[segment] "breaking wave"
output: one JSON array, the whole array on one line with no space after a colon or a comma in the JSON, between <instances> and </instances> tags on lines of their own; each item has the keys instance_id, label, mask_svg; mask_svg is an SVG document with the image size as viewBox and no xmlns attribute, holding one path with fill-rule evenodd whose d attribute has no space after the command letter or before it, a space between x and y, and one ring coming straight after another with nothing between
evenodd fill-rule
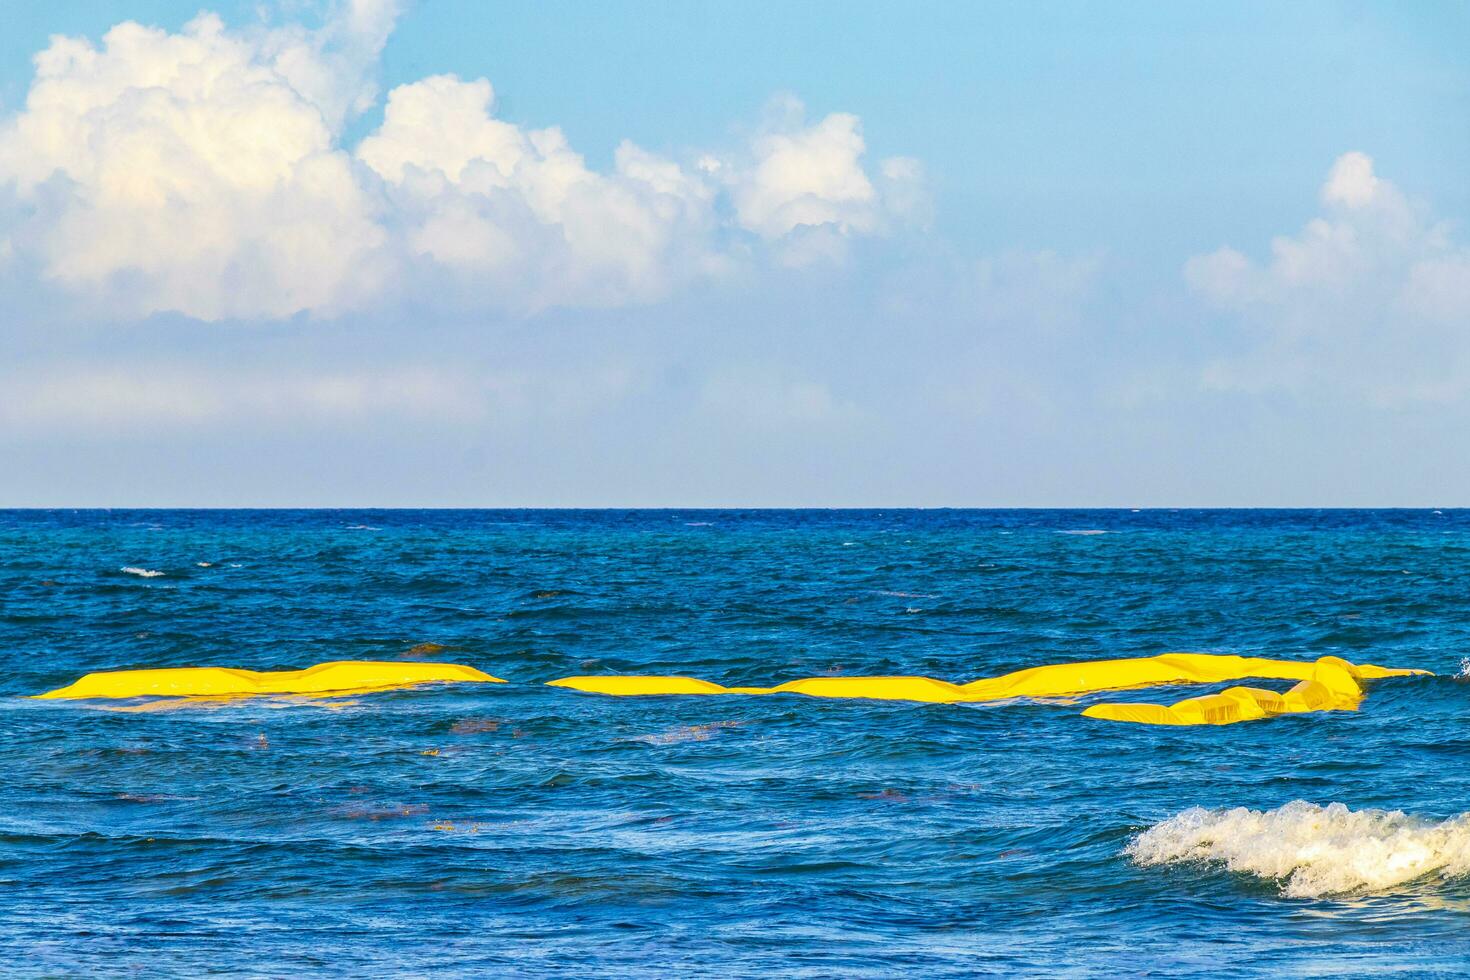
<instances>
[{"instance_id":1,"label":"breaking wave","mask_svg":"<svg viewBox=\"0 0 1470 980\"><path fill-rule=\"evenodd\" d=\"M1437 823L1396 811L1368 809L1354 811L1339 802L1323 806L1297 800L1274 810L1190 808L1144 831L1129 844L1125 851L1138 865L1149 866L1197 861L1223 864L1227 869L1281 882L1284 896L1307 898L1358 892L1382 892L1421 878L1447 879L1470 875L1470 812Z\"/></svg>"},{"instance_id":2,"label":"breaking wave","mask_svg":"<svg viewBox=\"0 0 1470 980\"><path fill-rule=\"evenodd\" d=\"M146 578L160 577L165 575L163 571L152 570L135 566L124 566L119 570L124 573Z\"/></svg>"}]
</instances>

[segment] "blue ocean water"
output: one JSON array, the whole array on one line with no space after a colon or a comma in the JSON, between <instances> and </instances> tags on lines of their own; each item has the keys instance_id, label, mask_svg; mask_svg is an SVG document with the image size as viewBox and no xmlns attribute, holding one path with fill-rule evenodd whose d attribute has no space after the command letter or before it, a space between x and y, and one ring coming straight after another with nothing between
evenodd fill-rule
<instances>
[{"instance_id":1,"label":"blue ocean water","mask_svg":"<svg viewBox=\"0 0 1470 980\"><path fill-rule=\"evenodd\" d=\"M1295 822L1297 852L1270 835L1224 842L1282 874L1201 859L1145 864L1124 851L1140 833L1195 807L1274 811L1295 801L1404 812L1427 826L1470 810L1470 685L1455 677L1470 649L1470 513L1457 511L34 511L0 513L0 967L6 974L243 974L926 975L1456 974L1470 968L1470 831L1452 824L1385 842L1340 815ZM769 697L615 698L546 687L542 682L575 673L671 673L752 685L826 674L923 674L957 682L1038 664L1178 650L1309 659L1326 654L1442 675L1373 682L1360 712L1303 715L1219 728L1155 728L1083 719L1082 706L1117 695L1038 703L943 705ZM408 657L469 663L514 683L421 688L314 703L256 700L154 711L146 704L26 700L93 670L197 664L289 670L328 660ZM1435 873L1384 884L1373 877L1410 846L1445 852ZM1300 859L1348 886L1302 895L1285 876ZM1195 689L1152 691L1134 700L1177 700Z\"/></svg>"}]
</instances>

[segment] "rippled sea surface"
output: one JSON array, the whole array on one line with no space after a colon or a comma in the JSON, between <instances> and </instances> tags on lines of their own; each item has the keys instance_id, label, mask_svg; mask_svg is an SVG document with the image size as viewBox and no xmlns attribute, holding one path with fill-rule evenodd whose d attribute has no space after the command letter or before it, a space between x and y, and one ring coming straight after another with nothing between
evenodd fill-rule
<instances>
[{"instance_id":1,"label":"rippled sea surface","mask_svg":"<svg viewBox=\"0 0 1470 980\"><path fill-rule=\"evenodd\" d=\"M1208 861L1138 864L1124 850L1139 833L1192 807L1272 810L1298 800L1442 821L1470 809L1470 685L1455 678L1470 650L1470 513L1455 511L593 511L0 512L0 971L24 974L330 973L691 975L1232 974L1458 973L1470 967L1470 880L1456 871L1303 899L1281 880ZM1219 728L1155 728L1083 719L1081 708L1112 695L1045 703L938 705L765 696L614 698L543 686L567 674L681 673L729 684L763 684L822 674L922 674L958 682L1032 665L1175 650L1348 660L1429 669L1442 676L1373 682L1360 712L1299 715ZM430 687L326 701L254 700L160 710L160 703L28 701L89 671L192 664L287 670L330 660L403 658L469 663L513 683ZM1189 694L1176 688L1123 699L1172 701ZM1338 835L1336 861L1358 861L1359 849Z\"/></svg>"}]
</instances>

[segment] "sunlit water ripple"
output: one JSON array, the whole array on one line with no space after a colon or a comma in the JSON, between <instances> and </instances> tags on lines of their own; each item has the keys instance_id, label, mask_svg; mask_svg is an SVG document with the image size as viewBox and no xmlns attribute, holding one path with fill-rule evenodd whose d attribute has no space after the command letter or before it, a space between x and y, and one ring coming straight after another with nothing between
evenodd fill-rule
<instances>
[{"instance_id":1,"label":"sunlit water ripple","mask_svg":"<svg viewBox=\"0 0 1470 980\"><path fill-rule=\"evenodd\" d=\"M1293 887L1279 834L1302 835L1321 861L1367 860L1375 820L1451 851L1459 841L1425 831L1470 809L1470 681L1454 678L1470 648L1470 514L1463 512L940 511L936 512L244 512L0 512L0 963L15 973L398 973L811 975L1341 973L1397 967L1454 973L1470 962L1470 883L1450 854L1432 873L1384 885L1380 867L1312 869L1330 888ZM570 673L679 673L736 685L828 674L924 674L958 682L1045 662L1156 654L1171 650L1347 660L1432 669L1444 677L1374 682L1359 713L1312 714L1220 728L1151 728L1082 719L1085 703L930 705L779 697L611 698L542 686ZM513 684L427 688L317 703L265 700L175 710L24 699L95 669L204 664L281 670L332 660L406 657L466 662ZM1172 818L1267 837L1218 841L1188 857L1137 858L1139 833ZM1296 800L1349 808L1336 825L1300 808L1272 813Z\"/></svg>"}]
</instances>

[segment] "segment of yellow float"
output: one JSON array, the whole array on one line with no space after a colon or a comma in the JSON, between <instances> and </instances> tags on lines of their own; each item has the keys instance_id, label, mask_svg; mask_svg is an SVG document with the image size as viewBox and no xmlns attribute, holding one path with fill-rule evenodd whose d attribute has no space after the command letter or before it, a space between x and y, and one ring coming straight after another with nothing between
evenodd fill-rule
<instances>
[{"instance_id":1,"label":"segment of yellow float","mask_svg":"<svg viewBox=\"0 0 1470 980\"><path fill-rule=\"evenodd\" d=\"M695 678L679 676L574 676L550 682L551 686L618 696L752 694L757 695L792 693L818 697L953 703L1073 696L1104 691L1192 683L1213 683L1250 678L1293 680L1303 682L1286 695L1240 687L1212 697L1227 701L1186 707L1188 701L1167 710L1183 709L1178 719L1213 711L1219 716L1225 704L1236 704L1242 694L1266 717L1268 711L1259 705L1288 697L1291 706L1337 704L1362 697L1357 680L1428 673L1423 671L1353 664L1330 656L1314 663L1227 655L1173 653L1150 657L1039 666L959 685L930 678L910 676L805 678L770 687L728 687ZM1121 709L1114 715L1085 712L1088 716L1140 721L1150 713L1133 710L1143 706L1099 706ZM1284 707L1271 713L1290 710L1324 710L1320 707ZM1202 722L1175 721L1158 723L1188 724ZM1242 717L1251 710L1240 706Z\"/></svg>"},{"instance_id":2,"label":"segment of yellow float","mask_svg":"<svg viewBox=\"0 0 1470 980\"><path fill-rule=\"evenodd\" d=\"M1222 725L1262 719L1281 714L1323 711L1349 711L1357 709L1363 697L1361 679L1429 673L1424 671L1394 670L1354 665L1337 657L1323 657L1311 665L1311 674L1284 693L1248 687L1233 687L1216 694L1183 700L1172 705L1114 703L1095 705L1084 710L1083 716L1108 720L1160 725Z\"/></svg>"},{"instance_id":3,"label":"segment of yellow float","mask_svg":"<svg viewBox=\"0 0 1470 980\"><path fill-rule=\"evenodd\" d=\"M303 695L336 696L403 688L430 683L505 683L500 679L468 666L440 663L345 661L321 664L297 671L255 671L229 668L199 667L114 671L89 673L70 685L35 696L41 699L112 699L146 697L177 697L208 698L271 695Z\"/></svg>"}]
</instances>

